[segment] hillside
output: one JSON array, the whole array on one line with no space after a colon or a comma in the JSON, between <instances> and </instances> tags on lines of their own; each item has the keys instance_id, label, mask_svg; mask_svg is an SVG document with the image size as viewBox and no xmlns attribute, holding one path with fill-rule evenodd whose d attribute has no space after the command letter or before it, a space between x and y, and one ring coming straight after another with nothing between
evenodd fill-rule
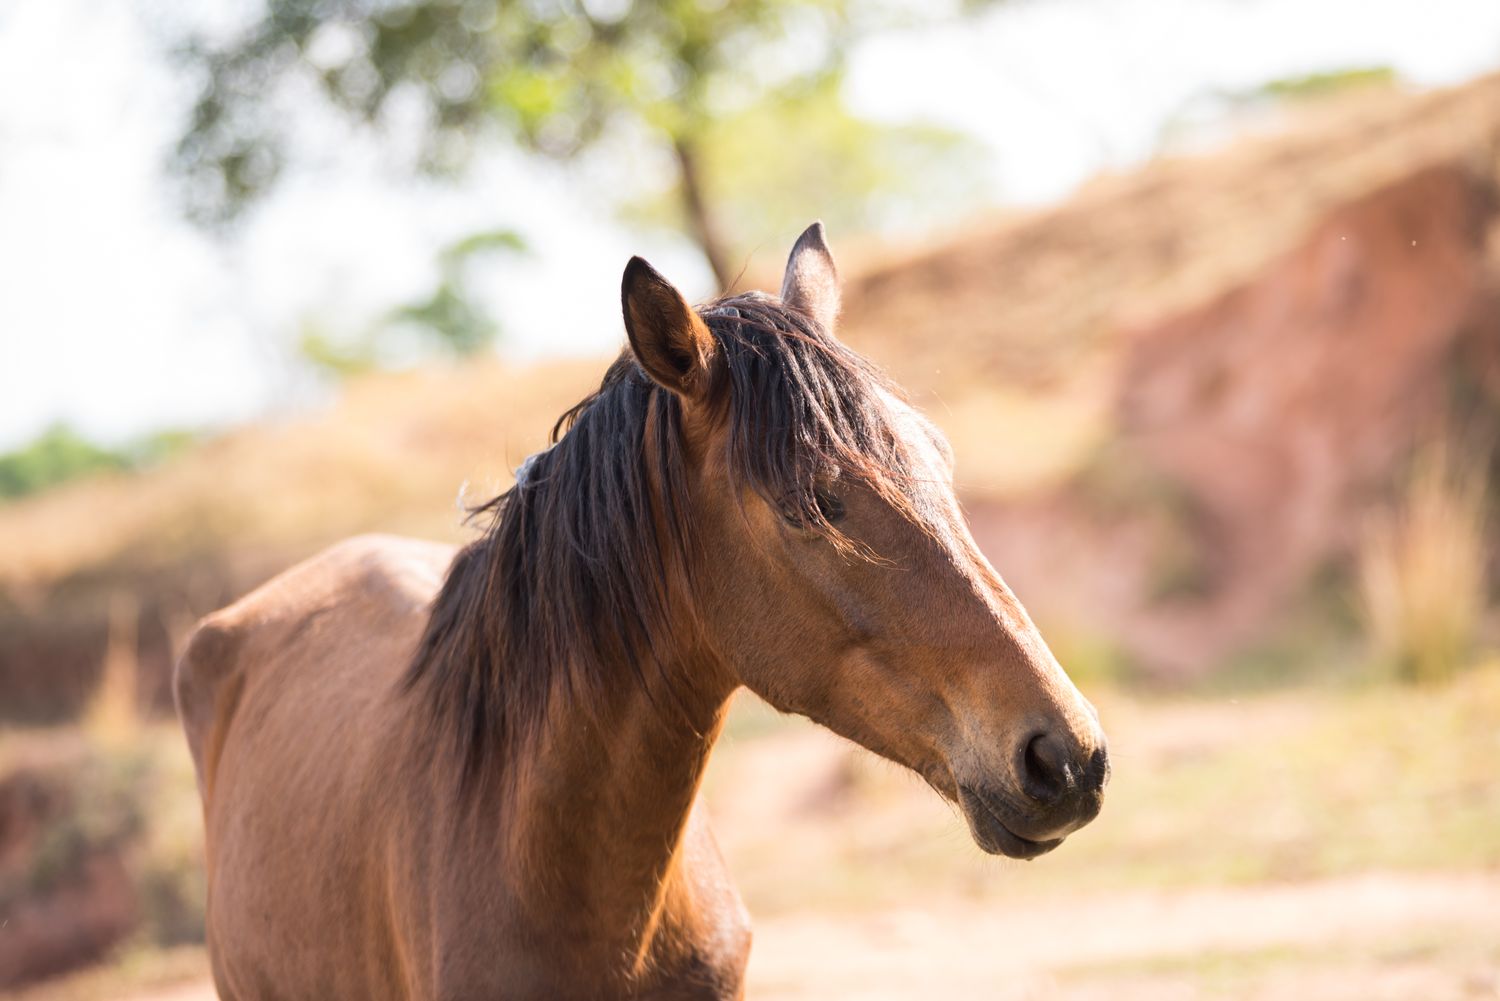
<instances>
[{"instance_id":1,"label":"hillside","mask_svg":"<svg viewBox=\"0 0 1500 1001\"><path fill-rule=\"evenodd\" d=\"M1087 622L1152 670L1201 670L1255 633L1347 538L1351 510L1387 477L1422 428L1445 410L1454 358L1481 393L1500 394L1495 342L1493 227L1500 128L1500 75L1452 90L1418 95L1388 92L1310 111L1285 130L1214 155L1168 160L1127 176L1102 179L1059 208L989 220L934 246L849 268L843 336L891 370L954 438L964 491L983 545L1045 622ZM139 657L150 696L160 702L171 646L194 618L327 540L368 528L461 538L454 497L463 482L473 498L506 486L511 468L541 443L554 418L596 381L607 359L518 369L494 363L360 379L331 409L225 435L145 475L94 479L0 508L0 716L18 720L72 714L93 684L110 635Z\"/></svg>"},{"instance_id":2,"label":"hillside","mask_svg":"<svg viewBox=\"0 0 1500 1001\"><path fill-rule=\"evenodd\" d=\"M985 392L996 382L1049 385L1072 378L1096 351L1119 348L1120 334L1151 327L1249 281L1298 245L1336 209L1433 167L1458 168L1492 182L1500 147L1500 73L1457 88L1416 94L1386 88L1314 106L1291 118L1284 130L1246 139L1221 153L1162 160L1129 175L1102 177L1061 206L1017 216L1001 216L917 253L869 263L847 288L845 322L858 343L920 392L945 398Z\"/></svg>"},{"instance_id":3,"label":"hillside","mask_svg":"<svg viewBox=\"0 0 1500 1001\"><path fill-rule=\"evenodd\" d=\"M1100 639L1152 674L1200 675L1274 628L1313 580L1346 559L1368 508L1388 492L1408 455L1451 423L1470 438L1493 440L1500 407L1500 241L1496 237L1500 125L1500 75L1453 90L1414 95L1383 91L1313 109L1278 134L1251 139L1217 155L1168 160L1129 176L1102 179L1061 207L990 224L912 257L875 266L857 277L847 295L850 337L892 369L951 433L962 457L960 473L980 542L1050 633Z\"/></svg>"},{"instance_id":4,"label":"hillside","mask_svg":"<svg viewBox=\"0 0 1500 1001\"><path fill-rule=\"evenodd\" d=\"M147 475L112 476L79 482L0 509L0 691L0 717L38 721L74 712L92 687L112 631L136 651L151 702L166 707L165 677L172 648L199 617L329 541L358 531L378 529L456 540L463 536L460 489L472 503L509 486L511 469L544 443L554 418L596 384L603 362L571 362L520 371L496 363L369 377L352 384L332 409L242 430L214 439Z\"/></svg>"}]
</instances>

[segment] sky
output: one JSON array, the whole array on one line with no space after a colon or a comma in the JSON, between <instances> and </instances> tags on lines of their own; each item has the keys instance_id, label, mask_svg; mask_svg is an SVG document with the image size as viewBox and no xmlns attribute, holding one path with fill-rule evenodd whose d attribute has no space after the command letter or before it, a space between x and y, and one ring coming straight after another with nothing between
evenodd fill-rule
<instances>
[{"instance_id":1,"label":"sky","mask_svg":"<svg viewBox=\"0 0 1500 1001\"><path fill-rule=\"evenodd\" d=\"M189 98L138 0L0 0L0 449L13 447L60 420L112 444L166 427L216 427L318 403L319 389L288 366L282 345L307 324L348 331L431 288L436 250L461 235L496 226L520 230L531 251L486 269L486 295L504 330L501 352L517 359L613 351L622 341L617 294L620 271L630 254L643 253L693 298L710 293L710 273L685 239L658 232L632 232L615 220L604 192L577 172L496 149L457 187L402 182L383 171L378 149L352 135L333 163L315 164L257 208L234 240L219 240L182 222L160 170ZM1500 0L1012 0L975 23L870 39L854 55L845 96L860 115L895 122L928 119L971 134L990 150L996 205L1037 205L1060 199L1100 170L1124 170L1154 155L1166 125L1210 92L1244 90L1274 78L1343 67L1386 64L1419 87L1456 83L1500 65ZM623 169L649 172L661 166L648 160Z\"/></svg>"}]
</instances>

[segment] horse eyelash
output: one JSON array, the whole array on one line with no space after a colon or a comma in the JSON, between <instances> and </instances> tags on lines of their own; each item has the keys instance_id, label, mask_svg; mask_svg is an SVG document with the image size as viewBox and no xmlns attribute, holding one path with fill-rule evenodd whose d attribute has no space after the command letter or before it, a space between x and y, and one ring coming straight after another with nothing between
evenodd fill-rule
<instances>
[{"instance_id":1,"label":"horse eyelash","mask_svg":"<svg viewBox=\"0 0 1500 1001\"><path fill-rule=\"evenodd\" d=\"M832 525L842 521L847 513L843 500L830 491L822 488L815 488L812 493L813 502L822 521L827 524ZM790 524L800 527L807 527L803 517L801 507L794 498L789 496L783 500L780 509L783 518Z\"/></svg>"},{"instance_id":2,"label":"horse eyelash","mask_svg":"<svg viewBox=\"0 0 1500 1001\"><path fill-rule=\"evenodd\" d=\"M843 520L847 512L843 501L838 496L827 490L817 489L814 493L814 500L824 521L830 524L835 524Z\"/></svg>"}]
</instances>

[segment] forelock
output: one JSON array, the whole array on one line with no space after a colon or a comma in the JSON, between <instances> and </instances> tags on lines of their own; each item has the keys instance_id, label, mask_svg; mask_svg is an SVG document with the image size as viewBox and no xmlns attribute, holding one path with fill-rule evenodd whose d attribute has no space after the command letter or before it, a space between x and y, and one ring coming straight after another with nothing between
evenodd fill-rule
<instances>
[{"instance_id":1,"label":"forelock","mask_svg":"<svg viewBox=\"0 0 1500 1001\"><path fill-rule=\"evenodd\" d=\"M920 419L893 384L869 362L830 335L815 319L761 292L714 301L699 310L718 344L712 403L724 412L729 436L729 465L733 475L771 504L790 508L841 545L849 542L819 514L813 491L819 472L831 466L860 479L916 524L927 522L914 507L918 480L925 475L914 444L930 447L929 438L911 421Z\"/></svg>"}]
</instances>

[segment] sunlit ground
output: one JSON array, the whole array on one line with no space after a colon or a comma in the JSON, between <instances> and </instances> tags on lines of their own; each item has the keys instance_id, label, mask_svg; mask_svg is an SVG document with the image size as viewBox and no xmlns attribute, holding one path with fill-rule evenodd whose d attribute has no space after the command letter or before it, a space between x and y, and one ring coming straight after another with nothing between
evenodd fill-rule
<instances>
[{"instance_id":1,"label":"sunlit ground","mask_svg":"<svg viewBox=\"0 0 1500 1001\"><path fill-rule=\"evenodd\" d=\"M748 996L757 999L848 998L1484 998L1500 993L1500 664L1491 664L1442 687L1349 686L1251 695L1157 697L1125 692L1094 692L1111 738L1115 770L1102 816L1053 854L1028 864L981 856L958 819L924 784L842 741L744 697L712 765L708 786L719 836L757 925ZM209 997L202 951L191 948L167 952L127 951L117 966L34 989L26 999L195 1001ZM170 730L162 729L162 753L185 756Z\"/></svg>"},{"instance_id":2,"label":"sunlit ground","mask_svg":"<svg viewBox=\"0 0 1500 1001\"><path fill-rule=\"evenodd\" d=\"M758 706L744 706L714 769L711 787L723 842L758 925L750 997L1383 998L1488 997L1500 987L1500 677L1498 664L1441 689L1302 690L1244 697L1156 699L1113 692L1098 699L1110 734L1115 771L1102 815L1053 854L1031 864L992 860L977 853L958 819L920 782L807 726L777 721Z\"/></svg>"}]
</instances>

